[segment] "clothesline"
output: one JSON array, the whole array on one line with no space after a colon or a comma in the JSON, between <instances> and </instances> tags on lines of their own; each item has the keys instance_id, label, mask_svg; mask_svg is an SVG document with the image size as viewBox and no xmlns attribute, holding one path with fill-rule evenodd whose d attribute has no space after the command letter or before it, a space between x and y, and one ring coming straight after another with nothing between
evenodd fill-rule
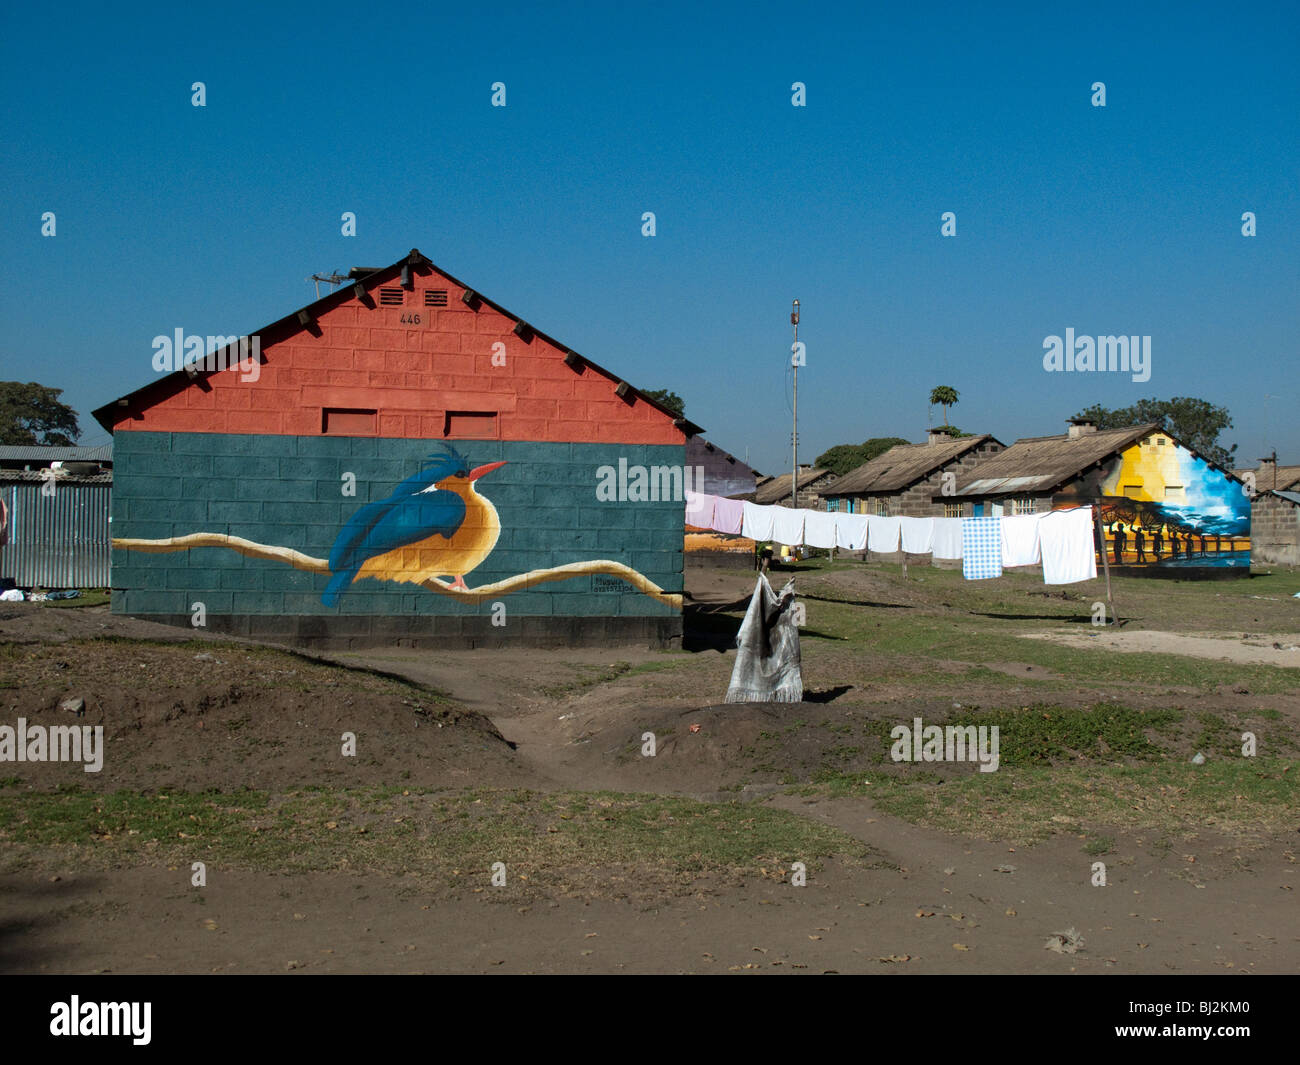
<instances>
[{"instance_id":1,"label":"clothesline","mask_svg":"<svg viewBox=\"0 0 1300 1065\"><path fill-rule=\"evenodd\" d=\"M1092 506L1083 506L1037 514L1005 517L930 518L845 514L766 505L696 493L686 492L686 522L691 526L766 542L882 553L930 554L934 560L961 560L966 579L983 579L1001 576L1005 568L1042 564L1044 583L1064 584L1097 578Z\"/></svg>"}]
</instances>

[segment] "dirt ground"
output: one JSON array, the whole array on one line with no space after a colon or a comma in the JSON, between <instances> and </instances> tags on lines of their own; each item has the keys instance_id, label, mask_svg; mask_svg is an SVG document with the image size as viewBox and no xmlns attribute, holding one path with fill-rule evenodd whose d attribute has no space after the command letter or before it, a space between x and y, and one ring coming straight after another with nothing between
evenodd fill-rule
<instances>
[{"instance_id":1,"label":"dirt ground","mask_svg":"<svg viewBox=\"0 0 1300 1065\"><path fill-rule=\"evenodd\" d=\"M1227 633L1195 636L1179 633L1137 630L1089 634L1073 633L1044 633L1026 634L1031 638L1055 640L1079 647L1095 643L1108 650L1130 653L1154 652L1240 663L1252 663L1300 669L1300 633L1273 634L1266 638L1250 633Z\"/></svg>"},{"instance_id":2,"label":"dirt ground","mask_svg":"<svg viewBox=\"0 0 1300 1065\"><path fill-rule=\"evenodd\" d=\"M640 902L602 898L528 901L489 895L444 900L437 888L359 874L317 873L289 877L235 872L213 877L201 894L190 888L186 869L140 868L97 874L12 874L1 877L0 949L5 972L391 972L640 973L792 972L1031 973L1294 973L1300 956L1300 933L1294 921L1298 867L1279 850L1253 855L1248 871L1186 879L1168 876L1165 862L1143 854L1116 870L1105 890L1090 887L1088 863L1069 844L1048 844L1023 853L993 844L964 842L876 815L854 801L800 803L801 813L837 824L908 864L898 869L851 873L830 866L803 888L757 883L725 896ZM1069 955L1043 949L1050 936L1069 928L1081 933L1083 950Z\"/></svg>"},{"instance_id":3,"label":"dirt ground","mask_svg":"<svg viewBox=\"0 0 1300 1065\"><path fill-rule=\"evenodd\" d=\"M1295 920L1300 823L1246 836L1209 827L1174 839L1156 827L1116 833L1105 855L1107 886L1093 886L1096 858L1069 832L1029 844L943 832L888 813L862 787L847 795L789 786L812 781L850 740L864 746L882 721L942 717L955 706L1017 704L1041 698L1082 707L1115 694L1103 685L1084 690L1030 655L973 661L959 652L910 665L906 654L806 639L805 703L728 705L722 701L733 658L726 648L754 580L748 571L688 570L693 622L687 650L513 650L295 655L109 615L105 609L52 610L28 603L0 606L0 722L103 724L114 755L99 775L71 766L3 764L7 795L77 788L99 793L252 788L273 791L377 785L437 789L492 788L643 793L759 803L838 829L882 859L864 866L828 860L810 873L806 888L765 876L660 896L602 891L597 876L586 895L551 896L513 884L494 891L352 868L292 873L216 867L197 891L184 864L80 862L61 851L0 867L0 972L703 972L1130 973L1293 972L1300 968L1300 925ZM1250 604L1253 633L1208 617L1208 628L1063 631L1057 621L1086 617L1095 592L1046 594L1030 585L1004 614L1030 627L1012 634L1064 645L1264 666L1300 666L1293 603ZM919 612L941 628L971 606L956 601L962 590L921 574L906 586L863 567L799 578L815 633L819 610L854 608L867 625L887 624L892 610ZM1177 705L1264 729L1292 759L1300 729L1300 683L1262 693L1237 680L1196 687L1119 684L1132 707ZM876 759L846 761L847 772L887 778L907 769ZM1167 741L1182 759L1204 740L1176 730ZM1046 948L1068 929L1078 934L1078 950ZM360 757L339 757L344 732L357 735ZM659 740L655 759L639 756L647 730ZM85 699L82 715L60 708L67 699ZM1072 824L1087 815L1064 809L1056 820Z\"/></svg>"}]
</instances>

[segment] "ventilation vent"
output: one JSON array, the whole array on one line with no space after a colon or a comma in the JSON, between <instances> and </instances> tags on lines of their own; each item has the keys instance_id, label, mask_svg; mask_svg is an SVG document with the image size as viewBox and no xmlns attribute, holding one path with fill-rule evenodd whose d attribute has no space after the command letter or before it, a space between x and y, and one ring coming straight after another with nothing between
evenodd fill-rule
<instances>
[{"instance_id":1,"label":"ventilation vent","mask_svg":"<svg viewBox=\"0 0 1300 1065\"><path fill-rule=\"evenodd\" d=\"M448 290L426 290L424 294L424 305L427 307L446 307L448 303Z\"/></svg>"},{"instance_id":2,"label":"ventilation vent","mask_svg":"<svg viewBox=\"0 0 1300 1065\"><path fill-rule=\"evenodd\" d=\"M381 287L379 291L379 301L381 305L400 306L404 304L404 291L399 287Z\"/></svg>"}]
</instances>

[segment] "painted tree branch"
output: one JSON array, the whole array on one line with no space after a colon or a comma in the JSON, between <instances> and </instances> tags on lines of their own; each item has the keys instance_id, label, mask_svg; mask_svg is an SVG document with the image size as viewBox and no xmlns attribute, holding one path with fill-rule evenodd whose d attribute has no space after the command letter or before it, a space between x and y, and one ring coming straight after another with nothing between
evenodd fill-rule
<instances>
[{"instance_id":1,"label":"painted tree branch","mask_svg":"<svg viewBox=\"0 0 1300 1065\"><path fill-rule=\"evenodd\" d=\"M604 574L621 578L646 595L677 609L682 609L682 595L667 592L632 568L611 560L594 560L568 564L518 575L490 584L466 590L454 588L447 582L433 579L418 583L429 590L466 602L480 602L545 583L583 575ZM147 539L113 538L112 547L149 553L167 553L199 547L225 547L249 557L286 563L299 570L329 574L330 570L327 560L312 557L290 548L260 544L238 536L216 533L194 533L185 535L154 540Z\"/></svg>"}]
</instances>

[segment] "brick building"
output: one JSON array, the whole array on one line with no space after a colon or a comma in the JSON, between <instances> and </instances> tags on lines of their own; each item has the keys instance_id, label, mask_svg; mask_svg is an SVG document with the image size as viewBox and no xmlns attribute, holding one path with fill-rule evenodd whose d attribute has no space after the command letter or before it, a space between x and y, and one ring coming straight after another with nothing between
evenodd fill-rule
<instances>
[{"instance_id":1,"label":"brick building","mask_svg":"<svg viewBox=\"0 0 1300 1065\"><path fill-rule=\"evenodd\" d=\"M1240 480L1201 456L1156 423L1102 430L1087 418L1073 418L1065 435L1020 439L958 481L954 498L977 516L1015 516L1085 505L1099 507L1109 564L1144 576L1248 576L1251 557L1251 508Z\"/></svg>"},{"instance_id":2,"label":"brick building","mask_svg":"<svg viewBox=\"0 0 1300 1065\"><path fill-rule=\"evenodd\" d=\"M234 366L235 344L196 367L179 369L93 412L114 437L113 611L189 626L200 603L207 628L332 648L396 642L417 646L639 642L662 646L680 639L684 508L670 472L685 465L686 442L699 428L459 281L415 251L385 269L354 271L355 281L262 329L256 371ZM554 568L576 564L582 572L556 576Z\"/></svg>"},{"instance_id":3,"label":"brick building","mask_svg":"<svg viewBox=\"0 0 1300 1065\"><path fill-rule=\"evenodd\" d=\"M797 502L798 508L822 510L823 506L823 494L825 487L836 480L831 470L802 464L798 469ZM757 484L753 499L757 505L769 505L792 506L792 473L785 473L772 477L768 477Z\"/></svg>"},{"instance_id":4,"label":"brick building","mask_svg":"<svg viewBox=\"0 0 1300 1065\"><path fill-rule=\"evenodd\" d=\"M930 429L926 443L898 445L840 477L822 491L830 511L916 517L970 516L969 505L934 498L942 495L945 474L952 474L951 485L970 472L983 460L1003 450L1004 445L989 434L965 437L953 437L942 429Z\"/></svg>"},{"instance_id":5,"label":"brick building","mask_svg":"<svg viewBox=\"0 0 1300 1065\"><path fill-rule=\"evenodd\" d=\"M1254 492L1251 502L1252 558L1257 563L1275 565L1300 566L1300 466L1279 466L1272 457L1261 459L1258 469L1235 471L1237 476L1253 484Z\"/></svg>"}]
</instances>

